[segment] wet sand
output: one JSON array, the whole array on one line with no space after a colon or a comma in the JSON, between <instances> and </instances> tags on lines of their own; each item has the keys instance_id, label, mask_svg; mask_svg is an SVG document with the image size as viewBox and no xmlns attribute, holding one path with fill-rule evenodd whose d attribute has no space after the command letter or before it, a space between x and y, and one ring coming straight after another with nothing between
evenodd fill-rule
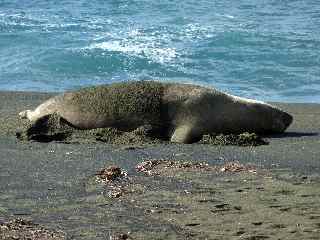
<instances>
[{"instance_id":1,"label":"wet sand","mask_svg":"<svg viewBox=\"0 0 320 240\"><path fill-rule=\"evenodd\" d=\"M0 192L0 222L20 218L29 220L46 228L65 233L71 239L117 239L128 237L132 239L319 239L320 233L320 136L320 104L276 104L293 115L295 121L285 134L265 138L270 144L255 147L215 146L200 144L153 144L134 146L113 145L101 143L71 144L56 143L21 142L16 139L15 134L22 122L16 118L18 112L37 105L53 94L6 92L0 92ZM149 175L136 171L136 165L148 159L164 159L179 163L186 161L207 163L212 169L173 168L169 166L159 166L159 174ZM97 182L95 174L105 166L117 165L127 172L127 178L110 184ZM241 171L237 172L221 171L218 166L235 161L246 166L252 166L256 171ZM114 189L123 189L122 194L115 196L111 194ZM0 227L0 239L6 239L4 232Z\"/></svg>"}]
</instances>

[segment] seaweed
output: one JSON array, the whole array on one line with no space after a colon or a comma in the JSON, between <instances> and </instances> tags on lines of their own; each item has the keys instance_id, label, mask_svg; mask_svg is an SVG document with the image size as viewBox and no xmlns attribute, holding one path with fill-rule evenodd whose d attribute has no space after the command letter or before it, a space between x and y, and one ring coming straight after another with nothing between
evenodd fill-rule
<instances>
[{"instance_id":1,"label":"seaweed","mask_svg":"<svg viewBox=\"0 0 320 240\"><path fill-rule=\"evenodd\" d=\"M109 166L99 170L96 174L96 175L99 179L103 181L108 182L114 181L122 178L126 176L127 174L124 170L117 166Z\"/></svg>"},{"instance_id":2,"label":"seaweed","mask_svg":"<svg viewBox=\"0 0 320 240\"><path fill-rule=\"evenodd\" d=\"M269 143L266 141L260 136L255 133L251 133L246 132L239 134L207 134L202 136L202 139L198 142L204 144L219 145L223 146L224 145L248 146L253 146L266 145Z\"/></svg>"}]
</instances>

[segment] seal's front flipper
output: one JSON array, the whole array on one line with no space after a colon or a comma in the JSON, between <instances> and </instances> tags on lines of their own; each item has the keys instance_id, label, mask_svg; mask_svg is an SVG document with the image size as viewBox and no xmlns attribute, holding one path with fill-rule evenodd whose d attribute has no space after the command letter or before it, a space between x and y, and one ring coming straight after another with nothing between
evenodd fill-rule
<instances>
[{"instance_id":1,"label":"seal's front flipper","mask_svg":"<svg viewBox=\"0 0 320 240\"><path fill-rule=\"evenodd\" d=\"M177 127L174 131L171 137L171 142L180 143L191 143L195 141L195 132L193 126L189 125L179 125L181 126L177 126Z\"/></svg>"}]
</instances>

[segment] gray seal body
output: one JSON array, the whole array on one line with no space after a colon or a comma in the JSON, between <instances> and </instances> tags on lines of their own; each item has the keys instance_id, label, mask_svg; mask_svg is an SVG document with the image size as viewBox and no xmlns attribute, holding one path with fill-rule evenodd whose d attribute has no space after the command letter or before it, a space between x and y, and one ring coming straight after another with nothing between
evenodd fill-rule
<instances>
[{"instance_id":1,"label":"gray seal body","mask_svg":"<svg viewBox=\"0 0 320 240\"><path fill-rule=\"evenodd\" d=\"M33 121L50 114L56 113L76 128L83 129L89 129L107 127L113 127L125 130L131 130L140 126L149 125L168 138L173 142L184 143L189 143L199 140L203 134L218 133L233 133L252 132L266 134L284 132L292 121L292 116L276 107L263 102L242 98L221 92L214 89L190 84L170 83L164 83L152 81L133 81L85 88L72 92L68 92L49 99L40 105L34 110L26 110L19 113L20 117Z\"/></svg>"}]
</instances>

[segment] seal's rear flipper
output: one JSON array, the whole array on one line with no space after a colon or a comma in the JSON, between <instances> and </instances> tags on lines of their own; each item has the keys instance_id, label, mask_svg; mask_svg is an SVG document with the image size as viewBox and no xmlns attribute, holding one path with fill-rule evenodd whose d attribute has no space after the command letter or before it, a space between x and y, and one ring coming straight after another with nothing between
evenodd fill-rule
<instances>
[{"instance_id":1,"label":"seal's rear flipper","mask_svg":"<svg viewBox=\"0 0 320 240\"><path fill-rule=\"evenodd\" d=\"M20 119L29 119L30 121L30 118L28 117L30 114L31 110L27 110L23 111L18 114Z\"/></svg>"},{"instance_id":2,"label":"seal's rear flipper","mask_svg":"<svg viewBox=\"0 0 320 240\"><path fill-rule=\"evenodd\" d=\"M57 114L55 112L54 114L50 114L42 117L27 126L25 130L20 131L16 133L17 138L21 140L28 140L26 141L33 140L43 142L58 141L62 141L69 137L72 133L75 128L70 125L67 121Z\"/></svg>"}]
</instances>

